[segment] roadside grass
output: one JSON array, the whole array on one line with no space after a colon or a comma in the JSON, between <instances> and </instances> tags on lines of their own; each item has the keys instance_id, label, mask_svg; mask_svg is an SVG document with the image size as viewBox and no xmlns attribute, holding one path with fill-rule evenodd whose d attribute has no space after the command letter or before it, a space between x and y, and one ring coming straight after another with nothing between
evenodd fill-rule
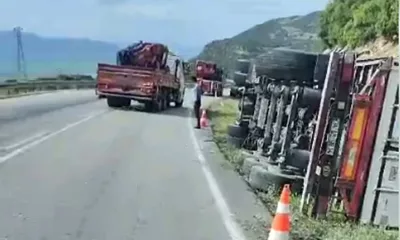
<instances>
[{"instance_id":1,"label":"roadside grass","mask_svg":"<svg viewBox=\"0 0 400 240\"><path fill-rule=\"evenodd\" d=\"M209 116L212 121L211 126L213 133L213 139L225 157L225 159L229 161L235 169L237 171L239 171L244 159L244 158L239 149L233 147L228 144L226 138L227 125L234 123L237 115L238 107L237 100L231 99L222 99L224 100L214 102L209 107L208 105Z\"/></svg>"},{"instance_id":2,"label":"roadside grass","mask_svg":"<svg viewBox=\"0 0 400 240\"><path fill-rule=\"evenodd\" d=\"M349 222L345 222L344 216L340 214L335 214L328 216L326 220L317 220L306 216L299 211L300 196L293 195L291 202L292 214L291 239L296 240L377 240L396 240L399 236L399 231L389 231L379 228L367 225L356 224ZM215 102L208 108L211 121L211 126L213 133L213 137L220 150L227 160L231 163L235 170L239 172L241 166L243 162L244 158L239 149L229 146L226 140L227 125L234 123L237 115L238 107L238 101L234 99L223 99L223 100ZM266 193L260 192L256 192L257 196L262 200L271 214L274 215L279 198L279 193L272 190Z\"/></svg>"}]
</instances>

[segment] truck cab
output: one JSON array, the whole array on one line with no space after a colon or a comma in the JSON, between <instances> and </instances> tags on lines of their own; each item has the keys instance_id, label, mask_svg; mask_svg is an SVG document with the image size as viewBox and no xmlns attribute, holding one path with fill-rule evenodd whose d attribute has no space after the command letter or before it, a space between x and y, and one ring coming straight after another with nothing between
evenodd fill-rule
<instances>
[{"instance_id":1,"label":"truck cab","mask_svg":"<svg viewBox=\"0 0 400 240\"><path fill-rule=\"evenodd\" d=\"M222 96L223 88L222 83L223 73L222 69L217 67L216 63L199 60L197 61L196 62L196 69L195 69L197 81L201 84L203 91L204 95L218 96L218 97Z\"/></svg>"}]
</instances>

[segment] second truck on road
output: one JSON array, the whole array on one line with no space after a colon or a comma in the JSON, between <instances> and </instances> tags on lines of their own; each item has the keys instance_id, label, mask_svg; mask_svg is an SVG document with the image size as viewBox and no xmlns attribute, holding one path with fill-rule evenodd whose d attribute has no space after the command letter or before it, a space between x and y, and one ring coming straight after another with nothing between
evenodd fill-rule
<instances>
[{"instance_id":1,"label":"second truck on road","mask_svg":"<svg viewBox=\"0 0 400 240\"><path fill-rule=\"evenodd\" d=\"M108 105L115 108L123 107L127 107L131 105L131 100L135 100L145 105L146 110L154 112L165 110L169 107L171 102L175 103L175 107L181 107L183 103L185 90L183 65L183 61L179 59L176 55L169 51L167 46L157 43L139 42L117 52L117 62L115 65L99 63L97 71L97 93L102 96L106 97Z\"/></svg>"}]
</instances>

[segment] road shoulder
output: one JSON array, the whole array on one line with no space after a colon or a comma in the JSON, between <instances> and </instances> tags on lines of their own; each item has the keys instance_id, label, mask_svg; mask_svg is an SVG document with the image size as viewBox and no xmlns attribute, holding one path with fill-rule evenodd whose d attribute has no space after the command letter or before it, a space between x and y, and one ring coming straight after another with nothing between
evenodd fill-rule
<instances>
[{"instance_id":1,"label":"road shoulder","mask_svg":"<svg viewBox=\"0 0 400 240\"><path fill-rule=\"evenodd\" d=\"M264 239L262 236L267 236L266 226L272 219L268 211L257 197L252 191L251 189L235 171L233 165L226 161L223 155L216 144L213 140L213 134L211 128L205 128L207 129L196 130L195 132L200 148L210 167L211 172L214 175L235 219L238 224L243 230L247 240Z\"/></svg>"}]
</instances>

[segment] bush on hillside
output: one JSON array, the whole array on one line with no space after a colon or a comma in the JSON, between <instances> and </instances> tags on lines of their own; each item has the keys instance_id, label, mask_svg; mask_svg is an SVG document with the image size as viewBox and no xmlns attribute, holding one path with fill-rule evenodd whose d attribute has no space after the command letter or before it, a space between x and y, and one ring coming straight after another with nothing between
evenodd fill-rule
<instances>
[{"instance_id":1,"label":"bush on hillside","mask_svg":"<svg viewBox=\"0 0 400 240\"><path fill-rule=\"evenodd\" d=\"M381 36L382 36L391 41L397 41L398 37L398 26L399 0L335 0L328 4L325 10L321 15L320 20L320 33L319 35L326 46L331 47L338 45L354 47L362 45Z\"/></svg>"}]
</instances>

